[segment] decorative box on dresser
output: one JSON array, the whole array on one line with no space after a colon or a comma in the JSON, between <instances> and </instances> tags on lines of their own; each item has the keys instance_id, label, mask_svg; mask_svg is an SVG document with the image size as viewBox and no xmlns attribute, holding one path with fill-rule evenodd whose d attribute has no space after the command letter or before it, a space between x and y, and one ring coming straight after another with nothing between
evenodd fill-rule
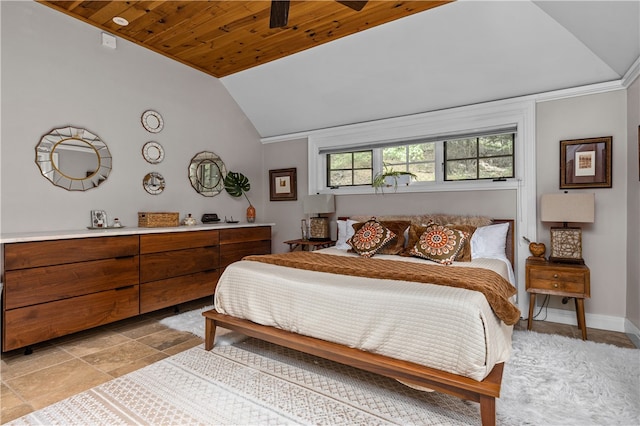
<instances>
[{"instance_id":1,"label":"decorative box on dresser","mask_svg":"<svg viewBox=\"0 0 640 426\"><path fill-rule=\"evenodd\" d=\"M530 301L528 323L528 330L532 330L536 294L543 294L567 297L575 299L577 322L581 330L583 340L587 339L586 325L584 307L584 298L590 298L590 270L585 264L558 263L541 260L526 260L526 289L530 296Z\"/></svg>"},{"instance_id":2,"label":"decorative box on dresser","mask_svg":"<svg viewBox=\"0 0 640 426\"><path fill-rule=\"evenodd\" d=\"M2 308L2 352L27 347L33 344L213 294L219 277L225 266L249 254L267 254L271 252L271 224L231 225L224 224L213 226L201 225L194 227L113 229L95 232L79 231L2 235L2 245L4 257Z\"/></svg>"}]
</instances>

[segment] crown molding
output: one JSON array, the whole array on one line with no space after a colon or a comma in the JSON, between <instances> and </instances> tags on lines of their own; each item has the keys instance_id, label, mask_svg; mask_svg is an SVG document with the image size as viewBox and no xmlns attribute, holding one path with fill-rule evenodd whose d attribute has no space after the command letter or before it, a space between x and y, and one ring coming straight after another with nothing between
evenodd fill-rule
<instances>
[{"instance_id":1,"label":"crown molding","mask_svg":"<svg viewBox=\"0 0 640 426\"><path fill-rule=\"evenodd\" d=\"M640 75L640 56L639 56L622 78L622 85L627 89Z\"/></svg>"}]
</instances>

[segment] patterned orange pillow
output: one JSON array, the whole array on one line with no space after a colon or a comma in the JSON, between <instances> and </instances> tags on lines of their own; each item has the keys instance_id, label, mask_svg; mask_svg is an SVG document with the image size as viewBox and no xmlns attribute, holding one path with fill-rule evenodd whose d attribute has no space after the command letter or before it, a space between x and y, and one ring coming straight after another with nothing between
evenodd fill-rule
<instances>
[{"instance_id":1,"label":"patterned orange pillow","mask_svg":"<svg viewBox=\"0 0 640 426\"><path fill-rule=\"evenodd\" d=\"M371 257L385 246L390 241L397 235L394 232L384 226L373 217L370 221L364 222L351 238L346 241L357 253L364 257Z\"/></svg>"},{"instance_id":2,"label":"patterned orange pillow","mask_svg":"<svg viewBox=\"0 0 640 426\"><path fill-rule=\"evenodd\" d=\"M401 253L405 248L405 231L411 226L411 222L398 220L399 221L380 221L380 224L392 231L396 235L392 239L379 250L376 254L383 254L396 255ZM361 222L353 224L354 231L357 232L362 227L363 223Z\"/></svg>"},{"instance_id":3,"label":"patterned orange pillow","mask_svg":"<svg viewBox=\"0 0 640 426\"><path fill-rule=\"evenodd\" d=\"M452 263L462 248L466 239L463 231L450 228L442 225L432 224L425 229L420 235L416 244L408 249L410 255L430 260L439 263L448 265Z\"/></svg>"},{"instance_id":4,"label":"patterned orange pillow","mask_svg":"<svg viewBox=\"0 0 640 426\"><path fill-rule=\"evenodd\" d=\"M469 262L472 260L471 253L471 238L477 227L471 225L455 224L448 224L445 226L464 232L465 234L465 241L456 258L455 261Z\"/></svg>"}]
</instances>

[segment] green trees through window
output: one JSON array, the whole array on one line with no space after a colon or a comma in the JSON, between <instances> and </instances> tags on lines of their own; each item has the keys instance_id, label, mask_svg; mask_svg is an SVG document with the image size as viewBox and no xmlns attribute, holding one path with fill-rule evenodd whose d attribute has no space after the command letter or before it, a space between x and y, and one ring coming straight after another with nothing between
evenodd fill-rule
<instances>
[{"instance_id":1,"label":"green trees through window","mask_svg":"<svg viewBox=\"0 0 640 426\"><path fill-rule=\"evenodd\" d=\"M511 178L515 177L514 164L515 132L494 134L443 140L433 140L403 144L394 143L388 145L382 144L365 149L326 154L327 173L326 178L327 186L332 188L348 186L371 185L375 174L384 171L406 171L417 175L415 182L436 182Z\"/></svg>"}]
</instances>

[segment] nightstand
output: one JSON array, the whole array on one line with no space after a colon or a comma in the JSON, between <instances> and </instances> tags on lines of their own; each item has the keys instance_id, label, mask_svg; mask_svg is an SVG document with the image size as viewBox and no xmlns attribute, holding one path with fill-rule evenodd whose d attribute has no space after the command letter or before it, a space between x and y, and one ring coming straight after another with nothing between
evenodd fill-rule
<instances>
[{"instance_id":1,"label":"nightstand","mask_svg":"<svg viewBox=\"0 0 640 426\"><path fill-rule=\"evenodd\" d=\"M289 251L295 251L299 246L301 251L312 251L321 248L327 248L335 245L336 241L326 240L327 241L309 240L298 239L294 240L291 240L283 242L289 245Z\"/></svg>"},{"instance_id":2,"label":"nightstand","mask_svg":"<svg viewBox=\"0 0 640 426\"><path fill-rule=\"evenodd\" d=\"M590 270L586 265L580 264L574 264L556 263L545 261L527 260L526 265L526 289L530 296L530 301L528 323L528 330L531 330L535 304L536 294L544 294L574 298L575 302L577 321L582 333L583 340L587 340L586 326L584 308L584 298L590 298Z\"/></svg>"}]
</instances>

